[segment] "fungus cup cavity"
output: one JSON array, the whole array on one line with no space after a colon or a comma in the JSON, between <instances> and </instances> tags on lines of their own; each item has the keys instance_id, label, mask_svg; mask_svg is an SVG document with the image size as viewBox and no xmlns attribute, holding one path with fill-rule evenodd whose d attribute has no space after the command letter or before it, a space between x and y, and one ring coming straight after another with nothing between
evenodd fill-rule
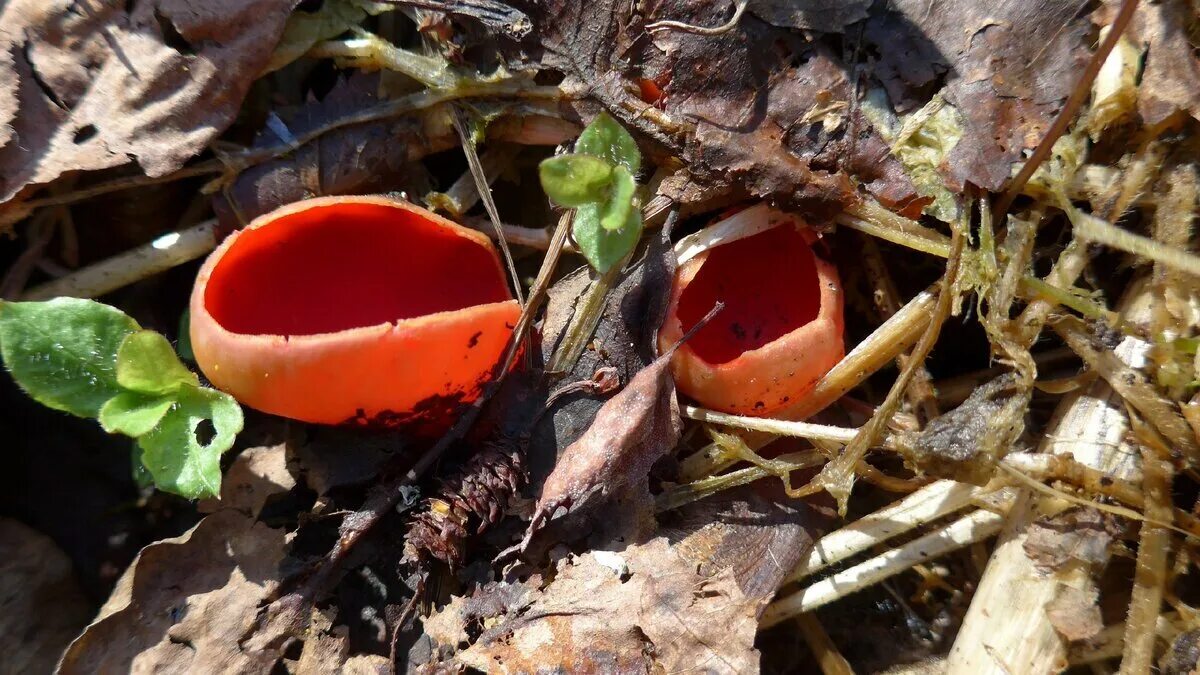
<instances>
[{"instance_id":1,"label":"fungus cup cavity","mask_svg":"<svg viewBox=\"0 0 1200 675\"><path fill-rule=\"evenodd\" d=\"M328 197L299 202L268 213L225 240L202 266L191 299L191 341L198 365L212 383L255 409L308 422L401 427L417 435L432 436L447 428L461 407L475 399L505 350L520 309L511 297L497 253L486 237L412 205L380 197Z\"/></svg>"},{"instance_id":2,"label":"fungus cup cavity","mask_svg":"<svg viewBox=\"0 0 1200 675\"><path fill-rule=\"evenodd\" d=\"M844 355L842 292L836 268L816 255L811 246L817 236L800 220L759 205L741 212L681 241L675 249L680 260L673 287L670 306L658 339L661 352L678 342L717 302L724 302L724 310L677 350L671 365L679 390L709 408L730 413L765 416L797 405Z\"/></svg>"}]
</instances>

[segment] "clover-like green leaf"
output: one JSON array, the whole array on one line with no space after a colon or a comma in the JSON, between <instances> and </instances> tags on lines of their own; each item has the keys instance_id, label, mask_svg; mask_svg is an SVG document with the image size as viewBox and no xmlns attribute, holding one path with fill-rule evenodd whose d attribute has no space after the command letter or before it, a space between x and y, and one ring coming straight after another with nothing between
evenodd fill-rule
<instances>
[{"instance_id":1,"label":"clover-like green leaf","mask_svg":"<svg viewBox=\"0 0 1200 675\"><path fill-rule=\"evenodd\" d=\"M221 480L220 456L232 446L235 438L243 427L243 415L240 407L232 397L217 390L182 385L176 393L176 400L155 428L140 437L138 441L143 451L142 460L158 488L192 499L215 496L219 493Z\"/></svg>"},{"instance_id":2,"label":"clover-like green leaf","mask_svg":"<svg viewBox=\"0 0 1200 675\"><path fill-rule=\"evenodd\" d=\"M599 272L604 273L620 262L636 245L640 238L643 227L640 210L630 209L625 225L616 230L605 229L601 223L600 205L594 204L587 204L577 208L572 229L572 234L576 244L591 266Z\"/></svg>"},{"instance_id":3,"label":"clover-like green leaf","mask_svg":"<svg viewBox=\"0 0 1200 675\"><path fill-rule=\"evenodd\" d=\"M198 378L180 360L170 342L161 334L148 330L141 330L127 336L120 345L116 358L116 375L118 384L125 389L146 394L158 395L171 393L183 385L198 385Z\"/></svg>"},{"instance_id":4,"label":"clover-like green leaf","mask_svg":"<svg viewBox=\"0 0 1200 675\"><path fill-rule=\"evenodd\" d=\"M620 229L628 222L630 212L634 207L634 197L637 186L631 173L623 165L619 165L613 170L612 183L609 197L603 205L600 216L602 225L606 230L613 231Z\"/></svg>"},{"instance_id":5,"label":"clover-like green leaf","mask_svg":"<svg viewBox=\"0 0 1200 675\"><path fill-rule=\"evenodd\" d=\"M115 396L103 405L99 412L99 422L106 432L123 434L135 438L151 431L161 420L175 401L172 396L164 396L128 391Z\"/></svg>"},{"instance_id":6,"label":"clover-like green leaf","mask_svg":"<svg viewBox=\"0 0 1200 675\"><path fill-rule=\"evenodd\" d=\"M607 112L601 112L581 133L575 145L575 152L598 157L615 166L622 165L632 174L636 174L640 168L641 154L632 135Z\"/></svg>"},{"instance_id":7,"label":"clover-like green leaf","mask_svg":"<svg viewBox=\"0 0 1200 675\"><path fill-rule=\"evenodd\" d=\"M577 207L583 204L605 200L613 174L613 166L604 160L589 155L579 154L569 154L548 158L539 164L539 176L544 192L557 204L567 207Z\"/></svg>"},{"instance_id":8,"label":"clover-like green leaf","mask_svg":"<svg viewBox=\"0 0 1200 675\"><path fill-rule=\"evenodd\" d=\"M140 328L134 320L116 309L94 301L71 298L59 298L43 302L0 302L0 356L18 384L34 399L49 407L83 417L96 417L104 404L120 392L115 370L116 355L122 340Z\"/></svg>"}]
</instances>

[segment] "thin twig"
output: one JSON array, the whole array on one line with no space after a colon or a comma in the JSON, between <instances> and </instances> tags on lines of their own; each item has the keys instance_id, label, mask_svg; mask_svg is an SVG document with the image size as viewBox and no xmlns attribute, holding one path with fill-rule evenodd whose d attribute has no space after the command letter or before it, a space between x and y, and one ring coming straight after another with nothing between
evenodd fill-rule
<instances>
[{"instance_id":1,"label":"thin twig","mask_svg":"<svg viewBox=\"0 0 1200 675\"><path fill-rule=\"evenodd\" d=\"M672 20L661 20L650 23L646 27L646 31L674 30L708 36L716 36L728 32L737 26L748 5L748 0L736 0L735 12L729 21L719 26L713 27L699 26Z\"/></svg>"},{"instance_id":2,"label":"thin twig","mask_svg":"<svg viewBox=\"0 0 1200 675\"><path fill-rule=\"evenodd\" d=\"M502 230L502 223L493 199L489 180L481 163L472 137L464 122L462 109L455 107L451 116L454 127L458 134L479 194L495 229L497 241L501 249L510 273L516 297L520 306L524 307L525 301L518 272L509 246Z\"/></svg>"}]
</instances>

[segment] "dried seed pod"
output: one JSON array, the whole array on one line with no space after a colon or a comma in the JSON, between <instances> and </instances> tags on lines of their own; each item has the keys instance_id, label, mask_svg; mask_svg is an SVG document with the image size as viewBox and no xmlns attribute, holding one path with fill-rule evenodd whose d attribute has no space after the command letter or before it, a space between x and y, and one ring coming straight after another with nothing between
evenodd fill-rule
<instances>
[{"instance_id":1,"label":"dried seed pod","mask_svg":"<svg viewBox=\"0 0 1200 675\"><path fill-rule=\"evenodd\" d=\"M803 400L818 380L844 356L842 290L836 267L818 257L811 246L817 237L800 219L760 204L738 213L680 242L676 249L679 260L667 316L659 335L659 351L667 350L719 301L726 308L677 351L671 363L678 390L709 408L737 414L767 415Z\"/></svg>"},{"instance_id":2,"label":"dried seed pod","mask_svg":"<svg viewBox=\"0 0 1200 675\"><path fill-rule=\"evenodd\" d=\"M264 215L224 241L201 268L191 299L191 338L198 365L214 385L259 410L309 422L334 424L349 422L403 427L418 435L435 435L449 426L458 408L473 400L504 351L520 311L510 294L499 258L486 237L405 202L379 197L330 197L297 202Z\"/></svg>"}]
</instances>

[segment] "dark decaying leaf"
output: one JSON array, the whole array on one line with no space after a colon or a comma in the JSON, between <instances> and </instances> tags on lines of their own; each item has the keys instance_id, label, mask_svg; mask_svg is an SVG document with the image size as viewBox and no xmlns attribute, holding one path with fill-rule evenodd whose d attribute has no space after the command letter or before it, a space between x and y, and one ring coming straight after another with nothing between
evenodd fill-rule
<instances>
[{"instance_id":1,"label":"dark decaying leaf","mask_svg":"<svg viewBox=\"0 0 1200 675\"><path fill-rule=\"evenodd\" d=\"M790 28L828 32L839 32L849 24L865 19L872 0L750 0L747 11L775 26Z\"/></svg>"},{"instance_id":2,"label":"dark decaying leaf","mask_svg":"<svg viewBox=\"0 0 1200 675\"><path fill-rule=\"evenodd\" d=\"M1074 563L1081 563L1099 568L1107 562L1110 556L1109 545L1123 532L1112 516L1094 509L1082 508L1071 508L1053 516L1040 519L1031 525L1023 547L1026 554L1038 568L1049 573Z\"/></svg>"},{"instance_id":3,"label":"dark decaying leaf","mask_svg":"<svg viewBox=\"0 0 1200 675\"><path fill-rule=\"evenodd\" d=\"M977 387L963 404L931 421L926 428L915 437L912 449L904 451L906 462L921 472L934 476L982 485L987 483L995 473L995 466L1014 446L1024 427L1024 412L1029 401L1030 389L1022 386L1019 376L1009 373Z\"/></svg>"},{"instance_id":4,"label":"dark decaying leaf","mask_svg":"<svg viewBox=\"0 0 1200 675\"><path fill-rule=\"evenodd\" d=\"M1093 638L1103 629L1104 625L1100 608L1097 604L1098 592L1094 585L1085 590L1063 584L1058 587L1056 595L1046 606L1046 613L1051 623L1062 638L1068 641L1081 641Z\"/></svg>"},{"instance_id":5,"label":"dark decaying leaf","mask_svg":"<svg viewBox=\"0 0 1200 675\"><path fill-rule=\"evenodd\" d=\"M0 622L0 650L5 671L15 673L49 673L53 671L64 649L86 624L91 613L86 599L75 580L70 559L50 538L11 518L0 518Z\"/></svg>"},{"instance_id":6,"label":"dark decaying leaf","mask_svg":"<svg viewBox=\"0 0 1200 675\"><path fill-rule=\"evenodd\" d=\"M729 568L712 575L698 572L694 563L676 552L661 536L642 545L631 545L620 551L595 551L560 561L552 582L539 590L540 576L522 584L494 584L483 591L498 600L489 604L481 597L457 599L425 622L426 631L439 643L452 646L467 642L471 646L457 653L448 667L465 665L489 672L681 672L740 673L757 671L759 656L753 645L759 610L766 600L744 595ZM464 625L487 628L472 641ZM493 607L497 614L480 616L481 608Z\"/></svg>"},{"instance_id":7,"label":"dark decaying leaf","mask_svg":"<svg viewBox=\"0 0 1200 675\"><path fill-rule=\"evenodd\" d=\"M151 177L169 173L203 150L234 121L247 90L269 58L295 2L288 0L148 0L134 3L111 0L81 4L64 0L15 0L0 9L0 149L0 202L9 209L0 222L13 222L23 213L19 203L8 202L71 171L108 169L134 162Z\"/></svg>"},{"instance_id":8,"label":"dark decaying leaf","mask_svg":"<svg viewBox=\"0 0 1200 675\"><path fill-rule=\"evenodd\" d=\"M1083 6L1074 0L967 2L952 0L894 0L876 5L864 28L866 45L880 55L875 71L896 107L901 111L917 109L944 85L946 100L964 115L964 136L946 158L946 173L953 187L970 183L993 190L1003 187L1011 174L1011 166L1023 151L1036 145L1070 93L1090 53L1091 24Z\"/></svg>"},{"instance_id":9,"label":"dark decaying leaf","mask_svg":"<svg viewBox=\"0 0 1200 675\"><path fill-rule=\"evenodd\" d=\"M1138 92L1138 109L1145 124L1157 125L1179 109L1200 120L1200 56L1200 19L1197 15L1195 4L1184 0L1164 0L1160 2L1144 2L1140 4L1130 29L1130 36L1138 45L1147 50L1144 67Z\"/></svg>"},{"instance_id":10,"label":"dark decaying leaf","mask_svg":"<svg viewBox=\"0 0 1200 675\"><path fill-rule=\"evenodd\" d=\"M281 565L284 559L285 533L255 522L253 518L230 508L208 516L185 534L148 545L129 568L94 622L72 643L63 658L61 673L189 671L267 672L281 655L275 649L250 649L240 643L258 612L258 606L274 592L283 576Z\"/></svg>"},{"instance_id":11,"label":"dark decaying leaf","mask_svg":"<svg viewBox=\"0 0 1200 675\"><path fill-rule=\"evenodd\" d=\"M427 154L452 147L452 135L440 135L432 140L423 133L420 117L397 117L386 120L350 126L332 131L284 156L243 171L226 191L214 197L213 204L224 229L233 230L242 226L239 216L248 221L279 206L315 196L409 191L410 197L426 193L431 185L428 174L418 160ZM380 102L378 75L356 74L340 82L320 101L312 100L291 112L280 114L279 121L293 138L330 122ZM288 141L269 126L256 138L255 147L277 146Z\"/></svg>"},{"instance_id":12,"label":"dark decaying leaf","mask_svg":"<svg viewBox=\"0 0 1200 675\"><path fill-rule=\"evenodd\" d=\"M588 491L598 488L605 494L620 493L631 487L638 503L630 507L627 516L638 522L649 512L645 486L651 464L673 448L681 427L673 387L665 361L655 359L655 336L667 307L675 259L667 234L654 236L642 254L610 292L592 341L563 382L591 380L599 371L614 375L626 387L606 402L594 396L564 396L552 402L541 424L531 433L530 462L535 489L540 488L539 508L529 532L533 534L558 506L567 506L582 499ZM588 282L585 270L566 277L552 288L543 329L543 350L549 359L572 315L574 305Z\"/></svg>"}]
</instances>

